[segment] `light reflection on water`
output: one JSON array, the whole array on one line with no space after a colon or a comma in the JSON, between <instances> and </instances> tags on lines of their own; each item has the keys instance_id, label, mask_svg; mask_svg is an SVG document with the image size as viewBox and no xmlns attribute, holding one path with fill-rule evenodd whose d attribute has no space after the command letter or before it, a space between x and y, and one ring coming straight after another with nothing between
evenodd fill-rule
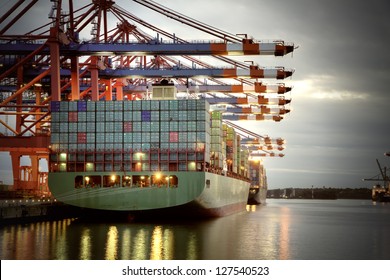
<instances>
[{"instance_id":1,"label":"light reflection on water","mask_svg":"<svg viewBox=\"0 0 390 280\"><path fill-rule=\"evenodd\" d=\"M80 245L80 259L83 260L89 260L91 257L91 246L92 246L90 233L90 229L86 228L83 230L80 240L81 238Z\"/></svg>"},{"instance_id":2,"label":"light reflection on water","mask_svg":"<svg viewBox=\"0 0 390 280\"><path fill-rule=\"evenodd\" d=\"M365 201L317 201L269 200L266 206L248 206L245 212L221 218L201 221L144 222L122 223L90 223L68 219L59 221L34 223L25 225L8 225L0 228L0 259L79 259L83 260L94 259L140 259L164 260L177 259L314 259L390 259L390 242L387 237L390 230L390 205L375 204Z\"/></svg>"},{"instance_id":3,"label":"light reflection on water","mask_svg":"<svg viewBox=\"0 0 390 280\"><path fill-rule=\"evenodd\" d=\"M288 260L290 256L289 251L289 245L290 241L289 237L290 215L290 209L287 207L283 207L281 208L280 229L280 235L279 233L280 242L279 240L280 248L279 259L282 260Z\"/></svg>"},{"instance_id":4,"label":"light reflection on water","mask_svg":"<svg viewBox=\"0 0 390 280\"><path fill-rule=\"evenodd\" d=\"M118 255L118 231L116 226L110 226L107 233L107 239L105 249L105 259L108 260L113 260L117 259Z\"/></svg>"}]
</instances>

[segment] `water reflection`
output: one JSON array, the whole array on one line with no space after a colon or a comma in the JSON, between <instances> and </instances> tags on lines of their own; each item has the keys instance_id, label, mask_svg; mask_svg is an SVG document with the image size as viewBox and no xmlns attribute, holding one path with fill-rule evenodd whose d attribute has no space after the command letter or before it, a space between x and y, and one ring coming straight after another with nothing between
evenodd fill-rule
<instances>
[{"instance_id":1,"label":"water reflection","mask_svg":"<svg viewBox=\"0 0 390 280\"><path fill-rule=\"evenodd\" d=\"M289 251L290 237L289 239L290 216L290 209L286 207L282 207L281 209L280 228L280 233L278 234L280 239L280 248L279 259L281 260L285 260L289 259L290 255Z\"/></svg>"},{"instance_id":2,"label":"water reflection","mask_svg":"<svg viewBox=\"0 0 390 280\"><path fill-rule=\"evenodd\" d=\"M207 221L162 223L157 224L149 223L120 223L112 224L86 223L75 220L68 219L60 221L36 223L25 226L21 225L11 225L3 228L1 232L1 259L78 259L82 260L95 259L113 260L118 259L159 260L182 259L196 259L209 258L216 259L233 257L237 248L233 244L237 238L240 238L238 233L233 230L237 225L238 217L233 217Z\"/></svg>"},{"instance_id":3,"label":"water reflection","mask_svg":"<svg viewBox=\"0 0 390 280\"><path fill-rule=\"evenodd\" d=\"M247 207L247 212L213 220L158 223L115 223L111 224L99 223L88 223L81 221L68 219L60 221L36 223L28 226L15 225L4 228L2 232L2 247L1 254L2 259L78 259L82 260L95 259L116 260L114 259L156 260L187 259L289 259L289 226L290 220L289 209L282 209L282 214L272 223L265 225L266 221L258 213L262 210L262 206L251 205Z\"/></svg>"},{"instance_id":4,"label":"water reflection","mask_svg":"<svg viewBox=\"0 0 390 280\"><path fill-rule=\"evenodd\" d=\"M80 259L83 260L89 260L91 257L91 249L92 245L90 233L90 229L86 228L85 228L82 233L81 237L80 248Z\"/></svg>"},{"instance_id":5,"label":"water reflection","mask_svg":"<svg viewBox=\"0 0 390 280\"><path fill-rule=\"evenodd\" d=\"M150 259L155 260L168 260L173 259L173 254L174 236L173 231L169 228L165 228L164 230L163 226L159 225L160 226L155 226L153 230L151 240L150 255Z\"/></svg>"},{"instance_id":6,"label":"water reflection","mask_svg":"<svg viewBox=\"0 0 390 280\"><path fill-rule=\"evenodd\" d=\"M149 245L148 247L146 233L147 235L146 230L142 229L140 229L136 231L135 236L135 241L132 245L131 248L134 248L131 256L130 257L131 259L135 259L142 260L147 259L147 252Z\"/></svg>"},{"instance_id":7,"label":"water reflection","mask_svg":"<svg viewBox=\"0 0 390 280\"><path fill-rule=\"evenodd\" d=\"M105 259L108 260L113 260L117 259L118 253L118 231L116 226L110 226L107 233L107 238L105 255Z\"/></svg>"},{"instance_id":8,"label":"water reflection","mask_svg":"<svg viewBox=\"0 0 390 280\"><path fill-rule=\"evenodd\" d=\"M159 260L163 259L163 234L162 227L160 226L156 226L153 231L152 235L151 250L151 259L154 260Z\"/></svg>"},{"instance_id":9,"label":"water reflection","mask_svg":"<svg viewBox=\"0 0 390 280\"><path fill-rule=\"evenodd\" d=\"M390 222L387 218L390 213L390 207L380 208L375 204L372 209L365 205L354 208L348 207L344 210L333 205L328 206L323 203L321 207L300 202L299 207L291 201L272 204L248 206L247 211L226 217L211 220L195 221L146 222L120 223L116 222L88 223L84 221L67 219L60 221L35 223L27 225L12 225L0 227L0 259L60 259L83 260L94 259L98 260L131 259L137 260L204 259L314 259L339 258L350 259L351 247L356 254L351 259L365 258L373 254L372 258L382 259L390 256L387 249L390 245L385 233L390 231ZM358 234L363 241L355 244L349 236ZM335 215L336 211L343 211L344 215ZM354 218L359 213L359 222Z\"/></svg>"}]
</instances>

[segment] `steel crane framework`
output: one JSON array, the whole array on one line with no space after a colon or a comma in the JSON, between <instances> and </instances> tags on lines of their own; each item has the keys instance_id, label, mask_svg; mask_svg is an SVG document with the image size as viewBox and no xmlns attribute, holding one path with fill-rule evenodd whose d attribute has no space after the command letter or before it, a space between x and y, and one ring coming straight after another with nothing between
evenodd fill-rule
<instances>
[{"instance_id":1,"label":"steel crane framework","mask_svg":"<svg viewBox=\"0 0 390 280\"><path fill-rule=\"evenodd\" d=\"M28 17L29 11L39 4L38 0L14 0L15 4L0 16L0 151L11 154L15 190L37 191L41 193L48 192L45 172L39 172L39 160L48 158L50 147L50 101L91 100L133 100L150 98L150 85L166 80L172 81L183 98L206 98L216 109L224 111L223 119L238 130L243 137L242 142L251 152L253 156L284 156L274 150L283 151L284 139L272 139L267 136L255 134L229 121L248 120L267 120L280 121L289 110L286 106L292 101L283 95L292 89L281 82L270 84L262 83L262 79L282 80L292 75L294 71L283 67L262 67L254 64L231 59L230 56L261 55L283 56L294 51L294 44L281 41L257 41L245 34L237 35L228 33L179 13L152 1L140 0L128 1L144 6L157 13L195 29L205 32L212 40L187 41L143 20L110 0L90 0L88 5L77 7L73 4L87 1L51 0L51 8L47 10L48 16L44 24L28 31L29 25L19 24ZM20 166L22 156L30 156L32 166ZM213 67L219 63L224 67ZM86 35L90 39L80 39ZM208 59L199 59L200 55Z\"/></svg>"}]
</instances>

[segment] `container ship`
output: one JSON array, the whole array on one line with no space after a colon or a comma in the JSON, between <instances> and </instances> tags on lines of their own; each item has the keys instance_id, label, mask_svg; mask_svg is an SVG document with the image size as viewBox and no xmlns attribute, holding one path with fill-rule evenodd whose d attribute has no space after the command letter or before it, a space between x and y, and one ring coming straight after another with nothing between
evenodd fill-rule
<instances>
[{"instance_id":1,"label":"container ship","mask_svg":"<svg viewBox=\"0 0 390 280\"><path fill-rule=\"evenodd\" d=\"M71 0L65 5L63 1L53 0L46 24L20 34L8 34L11 25L27 13L37 1L20 10L23 0L4 13L3 19L10 20L0 36L0 63L5 71L0 78L0 108L6 119L0 119L0 151L10 153L14 181L12 190L40 197L53 195L58 201L84 209L106 212L123 213L159 212L172 210L176 214L190 215L223 216L244 210L249 199L263 204L267 188L264 168L251 162L254 157L283 157L273 149L284 150L283 141L254 133L236 125L236 121L247 121L254 128L257 121L280 121L291 111L286 107L292 100L283 96L292 89L283 83L263 83L263 79L282 80L293 75L294 71L281 66L269 67L260 66L254 61L242 62L229 57L236 56L284 56L294 51L294 44L278 40L259 41L244 33L234 35L186 16L151 0L133 0L132 5L141 5L149 11L185 25L187 36L193 31L206 33L211 39L190 41L160 28L161 22L157 17L157 25L148 22L131 13L132 7L125 9L111 0L90 1L88 5ZM24 166L21 157L30 157L31 166ZM48 170L41 169L41 160L47 162Z\"/></svg>"},{"instance_id":2,"label":"container ship","mask_svg":"<svg viewBox=\"0 0 390 280\"><path fill-rule=\"evenodd\" d=\"M248 197L248 204L254 205L259 204L265 204L266 200L268 187L267 182L266 170L264 166L262 161L250 161L249 168L251 184Z\"/></svg>"},{"instance_id":3,"label":"container ship","mask_svg":"<svg viewBox=\"0 0 390 280\"><path fill-rule=\"evenodd\" d=\"M49 183L51 192L56 198L64 203L84 208L135 212L145 210L153 210L180 206L206 216L223 216L245 209L250 188L249 153L241 150L240 137L234 129L223 123L221 111L211 111L208 101L204 99L167 99L163 96L174 96L175 85L153 86L153 99L132 101L65 101L51 103L52 125ZM157 97L160 92L166 93Z\"/></svg>"},{"instance_id":4,"label":"container ship","mask_svg":"<svg viewBox=\"0 0 390 280\"><path fill-rule=\"evenodd\" d=\"M363 181L382 181L383 185L379 184L381 183L375 184L372 188L372 200L378 202L390 202L390 180L388 175L387 174L388 168L386 167L382 167L378 159L376 159L376 162L380 172L379 175L367 179L363 179ZM389 153L385 153L385 156L389 156Z\"/></svg>"}]
</instances>

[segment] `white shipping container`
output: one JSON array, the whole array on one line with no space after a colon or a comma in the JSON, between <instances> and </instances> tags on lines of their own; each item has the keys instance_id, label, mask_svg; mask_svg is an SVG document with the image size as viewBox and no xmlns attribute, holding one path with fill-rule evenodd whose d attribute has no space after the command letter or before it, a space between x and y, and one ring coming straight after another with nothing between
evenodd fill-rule
<instances>
[{"instance_id":1,"label":"white shipping container","mask_svg":"<svg viewBox=\"0 0 390 280\"><path fill-rule=\"evenodd\" d=\"M114 135L114 141L115 143L119 143L123 142L123 133L121 133L115 132Z\"/></svg>"},{"instance_id":2,"label":"white shipping container","mask_svg":"<svg viewBox=\"0 0 390 280\"><path fill-rule=\"evenodd\" d=\"M142 142L145 143L150 143L150 132L142 132Z\"/></svg>"},{"instance_id":3,"label":"white shipping container","mask_svg":"<svg viewBox=\"0 0 390 280\"><path fill-rule=\"evenodd\" d=\"M121 133L123 132L123 122L114 122L114 132Z\"/></svg>"},{"instance_id":4,"label":"white shipping container","mask_svg":"<svg viewBox=\"0 0 390 280\"><path fill-rule=\"evenodd\" d=\"M178 131L183 132L188 131L188 125L187 121L180 121L179 124Z\"/></svg>"},{"instance_id":5,"label":"white shipping container","mask_svg":"<svg viewBox=\"0 0 390 280\"><path fill-rule=\"evenodd\" d=\"M54 143L56 144L60 143L60 134L58 133L51 133L51 143L54 144Z\"/></svg>"},{"instance_id":6,"label":"white shipping container","mask_svg":"<svg viewBox=\"0 0 390 280\"><path fill-rule=\"evenodd\" d=\"M123 142L126 143L131 143L133 139L132 134L133 133L123 133Z\"/></svg>"},{"instance_id":7,"label":"white shipping container","mask_svg":"<svg viewBox=\"0 0 390 280\"><path fill-rule=\"evenodd\" d=\"M105 132L114 132L114 122L105 122Z\"/></svg>"},{"instance_id":8,"label":"white shipping container","mask_svg":"<svg viewBox=\"0 0 390 280\"><path fill-rule=\"evenodd\" d=\"M141 111L133 111L133 120L136 121L142 121L142 118Z\"/></svg>"},{"instance_id":9,"label":"white shipping container","mask_svg":"<svg viewBox=\"0 0 390 280\"><path fill-rule=\"evenodd\" d=\"M180 111L178 111L178 119L181 121L187 121L188 117L188 115L187 111L183 111L183 109L180 109Z\"/></svg>"},{"instance_id":10,"label":"white shipping container","mask_svg":"<svg viewBox=\"0 0 390 280\"><path fill-rule=\"evenodd\" d=\"M176 121L171 121L170 123L169 130L172 131L178 131L178 122Z\"/></svg>"},{"instance_id":11,"label":"white shipping container","mask_svg":"<svg viewBox=\"0 0 390 280\"><path fill-rule=\"evenodd\" d=\"M77 144L77 151L86 151L86 144Z\"/></svg>"},{"instance_id":12,"label":"white shipping container","mask_svg":"<svg viewBox=\"0 0 390 280\"><path fill-rule=\"evenodd\" d=\"M119 112L123 111L123 101L117 101L119 100L113 102L114 104L114 111Z\"/></svg>"},{"instance_id":13,"label":"white shipping container","mask_svg":"<svg viewBox=\"0 0 390 280\"><path fill-rule=\"evenodd\" d=\"M112 132L107 132L106 134L105 132L105 136L104 140L105 138L104 142L107 143L111 143L115 142L114 135L114 133Z\"/></svg>"},{"instance_id":14,"label":"white shipping container","mask_svg":"<svg viewBox=\"0 0 390 280\"><path fill-rule=\"evenodd\" d=\"M97 101L96 104L96 111L99 112L104 113L105 109L105 102L103 101Z\"/></svg>"},{"instance_id":15,"label":"white shipping container","mask_svg":"<svg viewBox=\"0 0 390 280\"><path fill-rule=\"evenodd\" d=\"M142 122L138 121L137 122L133 122L133 126L132 128L134 132L141 132L142 130Z\"/></svg>"},{"instance_id":16,"label":"white shipping container","mask_svg":"<svg viewBox=\"0 0 390 280\"><path fill-rule=\"evenodd\" d=\"M133 106L132 110L135 111L141 111L142 109L142 101L138 100L136 101L131 101L133 102Z\"/></svg>"},{"instance_id":17,"label":"white shipping container","mask_svg":"<svg viewBox=\"0 0 390 280\"><path fill-rule=\"evenodd\" d=\"M166 142L161 142L160 145L160 149L169 150L169 142L168 141ZM163 159L163 156L160 158Z\"/></svg>"},{"instance_id":18,"label":"white shipping container","mask_svg":"<svg viewBox=\"0 0 390 280\"><path fill-rule=\"evenodd\" d=\"M131 111L127 112L129 111L125 111L123 114L123 120L126 121L132 121L133 119L133 115Z\"/></svg>"},{"instance_id":19,"label":"white shipping container","mask_svg":"<svg viewBox=\"0 0 390 280\"><path fill-rule=\"evenodd\" d=\"M188 131L197 131L197 125L196 121L188 121L187 123L187 127Z\"/></svg>"},{"instance_id":20,"label":"white shipping container","mask_svg":"<svg viewBox=\"0 0 390 280\"><path fill-rule=\"evenodd\" d=\"M136 132L132 134L133 138L133 142L137 142L138 143L142 142L142 133L140 132Z\"/></svg>"},{"instance_id":21,"label":"white shipping container","mask_svg":"<svg viewBox=\"0 0 390 280\"><path fill-rule=\"evenodd\" d=\"M149 100L142 100L141 103L141 109L144 110L151 110L151 101Z\"/></svg>"},{"instance_id":22,"label":"white shipping container","mask_svg":"<svg viewBox=\"0 0 390 280\"><path fill-rule=\"evenodd\" d=\"M163 121L169 121L170 119L170 115L169 111L161 111L160 114L160 120Z\"/></svg>"},{"instance_id":23,"label":"white shipping container","mask_svg":"<svg viewBox=\"0 0 390 280\"><path fill-rule=\"evenodd\" d=\"M190 111L187 111L187 120L192 121L196 121L197 117L197 111L192 110L188 110Z\"/></svg>"},{"instance_id":24,"label":"white shipping container","mask_svg":"<svg viewBox=\"0 0 390 280\"><path fill-rule=\"evenodd\" d=\"M151 121L159 121L160 119L160 112L158 111L151 111Z\"/></svg>"},{"instance_id":25,"label":"white shipping container","mask_svg":"<svg viewBox=\"0 0 390 280\"><path fill-rule=\"evenodd\" d=\"M87 127L86 131L89 132L95 132L95 123L87 123Z\"/></svg>"},{"instance_id":26,"label":"white shipping container","mask_svg":"<svg viewBox=\"0 0 390 280\"><path fill-rule=\"evenodd\" d=\"M180 142L179 141L178 146L179 151L183 150L183 151L187 150L187 142ZM180 136L179 134L179 138L180 140Z\"/></svg>"},{"instance_id":27,"label":"white shipping container","mask_svg":"<svg viewBox=\"0 0 390 280\"><path fill-rule=\"evenodd\" d=\"M68 143L75 143L79 142L77 140L77 133L69 133L68 136Z\"/></svg>"},{"instance_id":28,"label":"white shipping container","mask_svg":"<svg viewBox=\"0 0 390 280\"><path fill-rule=\"evenodd\" d=\"M151 132L151 142L159 142L160 140L160 133L156 132ZM154 129L153 131L155 131Z\"/></svg>"},{"instance_id":29,"label":"white shipping container","mask_svg":"<svg viewBox=\"0 0 390 280\"><path fill-rule=\"evenodd\" d=\"M197 139L196 132L187 132L187 136L188 140L186 141L191 142L196 142Z\"/></svg>"},{"instance_id":30,"label":"white shipping container","mask_svg":"<svg viewBox=\"0 0 390 280\"><path fill-rule=\"evenodd\" d=\"M123 109L125 112L130 111L134 110L133 109L133 105L132 107L133 104L133 101L123 101Z\"/></svg>"},{"instance_id":31,"label":"white shipping container","mask_svg":"<svg viewBox=\"0 0 390 280\"><path fill-rule=\"evenodd\" d=\"M62 101L64 102L60 102L60 112L65 112L69 111L69 107L68 103L70 102Z\"/></svg>"},{"instance_id":32,"label":"white shipping container","mask_svg":"<svg viewBox=\"0 0 390 280\"><path fill-rule=\"evenodd\" d=\"M188 104L187 100L178 100L179 111L180 110L187 110L187 104Z\"/></svg>"},{"instance_id":33,"label":"white shipping container","mask_svg":"<svg viewBox=\"0 0 390 280\"><path fill-rule=\"evenodd\" d=\"M104 151L105 147L104 143L103 142L101 143L96 143L96 150L99 152Z\"/></svg>"},{"instance_id":34,"label":"white shipping container","mask_svg":"<svg viewBox=\"0 0 390 280\"><path fill-rule=\"evenodd\" d=\"M86 122L87 120L87 112L78 112L77 114L77 118L78 122Z\"/></svg>"},{"instance_id":35,"label":"white shipping container","mask_svg":"<svg viewBox=\"0 0 390 280\"><path fill-rule=\"evenodd\" d=\"M52 123L60 122L61 121L60 118L60 113L58 112L52 112L51 115L51 119Z\"/></svg>"},{"instance_id":36,"label":"white shipping container","mask_svg":"<svg viewBox=\"0 0 390 280\"><path fill-rule=\"evenodd\" d=\"M69 112L74 111L72 112L78 111L77 101L69 101L68 104L68 110Z\"/></svg>"},{"instance_id":37,"label":"white shipping container","mask_svg":"<svg viewBox=\"0 0 390 280\"><path fill-rule=\"evenodd\" d=\"M169 110L177 110L179 109L178 104L178 100L169 100Z\"/></svg>"},{"instance_id":38,"label":"white shipping container","mask_svg":"<svg viewBox=\"0 0 390 280\"><path fill-rule=\"evenodd\" d=\"M68 123L66 122L61 122L60 125L60 132L63 133L67 133L68 131Z\"/></svg>"},{"instance_id":39,"label":"white shipping container","mask_svg":"<svg viewBox=\"0 0 390 280\"><path fill-rule=\"evenodd\" d=\"M87 130L87 123L85 122L78 122L78 126L77 131L80 132L86 132Z\"/></svg>"},{"instance_id":40,"label":"white shipping container","mask_svg":"<svg viewBox=\"0 0 390 280\"><path fill-rule=\"evenodd\" d=\"M132 143L124 143L123 146L124 151L126 152L130 152L131 151L133 147Z\"/></svg>"},{"instance_id":41,"label":"white shipping container","mask_svg":"<svg viewBox=\"0 0 390 280\"><path fill-rule=\"evenodd\" d=\"M114 101L104 101L105 105L105 109L106 113L108 111L112 111L116 110L114 108Z\"/></svg>"},{"instance_id":42,"label":"white shipping container","mask_svg":"<svg viewBox=\"0 0 390 280\"><path fill-rule=\"evenodd\" d=\"M92 112L86 112L86 120L89 122L95 122L96 120L96 115L94 111ZM79 113L81 113L80 111Z\"/></svg>"},{"instance_id":43,"label":"white shipping container","mask_svg":"<svg viewBox=\"0 0 390 280\"><path fill-rule=\"evenodd\" d=\"M179 118L179 111L169 111L169 120L172 121L177 121L181 120Z\"/></svg>"},{"instance_id":44,"label":"white shipping container","mask_svg":"<svg viewBox=\"0 0 390 280\"><path fill-rule=\"evenodd\" d=\"M163 100L159 101L160 103L160 110L169 110L169 100Z\"/></svg>"},{"instance_id":45,"label":"white shipping container","mask_svg":"<svg viewBox=\"0 0 390 280\"><path fill-rule=\"evenodd\" d=\"M92 143L87 143L86 146L86 150L89 151L95 151L95 143L94 143L90 142Z\"/></svg>"},{"instance_id":46,"label":"white shipping container","mask_svg":"<svg viewBox=\"0 0 390 280\"><path fill-rule=\"evenodd\" d=\"M155 111L160 109L160 102L157 100L151 100L150 103L150 110L154 110Z\"/></svg>"},{"instance_id":47,"label":"white shipping container","mask_svg":"<svg viewBox=\"0 0 390 280\"><path fill-rule=\"evenodd\" d=\"M123 112L121 111L115 111L114 114L114 121L119 122L123 121Z\"/></svg>"},{"instance_id":48,"label":"white shipping container","mask_svg":"<svg viewBox=\"0 0 390 280\"><path fill-rule=\"evenodd\" d=\"M142 131L145 132L150 132L151 130L151 123L149 122L142 122Z\"/></svg>"},{"instance_id":49,"label":"white shipping container","mask_svg":"<svg viewBox=\"0 0 390 280\"><path fill-rule=\"evenodd\" d=\"M87 111L92 112L94 112L96 109L96 102L90 101L88 101L87 104Z\"/></svg>"},{"instance_id":50,"label":"white shipping container","mask_svg":"<svg viewBox=\"0 0 390 280\"><path fill-rule=\"evenodd\" d=\"M160 130L160 123L156 121L157 122L151 122L151 131L155 131L156 132Z\"/></svg>"},{"instance_id":51,"label":"white shipping container","mask_svg":"<svg viewBox=\"0 0 390 280\"><path fill-rule=\"evenodd\" d=\"M161 132L160 135L160 140L161 142L168 143L170 140L169 132Z\"/></svg>"}]
</instances>

